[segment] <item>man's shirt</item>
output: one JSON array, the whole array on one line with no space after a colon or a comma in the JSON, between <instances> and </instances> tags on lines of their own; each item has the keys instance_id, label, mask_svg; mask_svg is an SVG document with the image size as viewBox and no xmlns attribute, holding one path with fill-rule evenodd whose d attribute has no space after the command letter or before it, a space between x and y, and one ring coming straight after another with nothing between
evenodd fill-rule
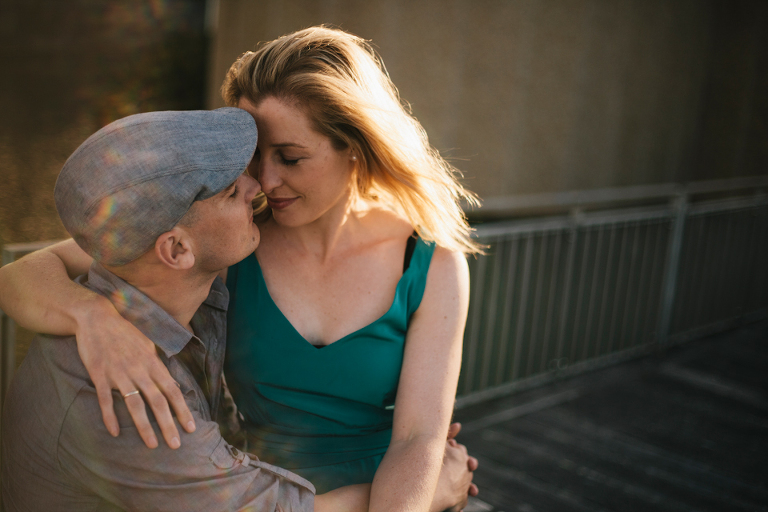
<instances>
[{"instance_id":1,"label":"man's shirt","mask_svg":"<svg viewBox=\"0 0 768 512\"><path fill-rule=\"evenodd\" d=\"M181 437L181 448L172 451L163 441L157 449L149 449L143 444L119 392L112 392L121 431L117 439L110 435L103 424L96 391L79 357L75 337L37 336L15 377L5 401L2 422L2 494L5 511L111 511L126 510L149 511L312 511L315 489L308 481L290 472L265 463L230 446L221 436L216 420L222 389L222 372L225 344L228 291L217 277L208 297L191 321L194 336L145 295L95 262L87 275L79 280L83 285L110 299L121 314L156 344L161 359L179 385L197 425L195 433L187 433L177 424ZM148 409L154 428L160 430Z\"/></svg>"}]
</instances>

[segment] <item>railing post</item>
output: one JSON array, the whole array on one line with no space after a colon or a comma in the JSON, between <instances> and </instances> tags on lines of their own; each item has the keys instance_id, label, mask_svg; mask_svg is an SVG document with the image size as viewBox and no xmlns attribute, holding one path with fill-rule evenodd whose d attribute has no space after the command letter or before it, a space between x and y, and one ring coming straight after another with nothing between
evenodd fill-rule
<instances>
[{"instance_id":1,"label":"railing post","mask_svg":"<svg viewBox=\"0 0 768 512\"><path fill-rule=\"evenodd\" d=\"M1 447L2 435L2 413L6 391L10 382L11 375L15 361L15 337L11 334L12 324L12 320L0 309L0 460L2 457L2 451ZM2 265L4 265L13 258L10 252L3 248L2 253ZM2 500L0 498L0 512L3 512ZM9 362L11 370L8 370Z\"/></svg>"},{"instance_id":2,"label":"railing post","mask_svg":"<svg viewBox=\"0 0 768 512\"><path fill-rule=\"evenodd\" d=\"M2 405L6 393L11 381L15 367L15 324L11 318L6 315L0 309L0 396L0 412L2 409ZM2 252L2 266L9 264L15 259L14 254L4 248Z\"/></svg>"},{"instance_id":3,"label":"railing post","mask_svg":"<svg viewBox=\"0 0 768 512\"><path fill-rule=\"evenodd\" d=\"M2 310L0 310L0 384L4 381L5 372L4 371L4 358L2 353L5 351L5 342L6 338L5 333L6 316ZM2 458L2 422L4 399L4 389L0 385L0 461ZM0 512L3 512L2 500L0 496Z\"/></svg>"},{"instance_id":4,"label":"railing post","mask_svg":"<svg viewBox=\"0 0 768 512\"><path fill-rule=\"evenodd\" d=\"M684 229L688 206L688 195L684 192L678 195L673 201L673 207L674 215L669 237L669 242L662 285L662 289L659 319L657 327L657 340L660 346L665 345L669 338L670 334L672 316L674 308L677 279L679 271Z\"/></svg>"}]
</instances>

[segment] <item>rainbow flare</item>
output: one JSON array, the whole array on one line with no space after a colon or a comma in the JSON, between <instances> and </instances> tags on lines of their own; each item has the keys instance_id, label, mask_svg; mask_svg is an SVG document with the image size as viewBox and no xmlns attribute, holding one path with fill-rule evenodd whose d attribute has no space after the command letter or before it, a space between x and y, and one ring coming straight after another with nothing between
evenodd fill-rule
<instances>
[{"instance_id":1,"label":"rainbow flare","mask_svg":"<svg viewBox=\"0 0 768 512\"><path fill-rule=\"evenodd\" d=\"M92 228L97 228L103 225L114 213L117 207L115 199L112 195L101 200L97 208L96 212L91 219L90 223Z\"/></svg>"}]
</instances>

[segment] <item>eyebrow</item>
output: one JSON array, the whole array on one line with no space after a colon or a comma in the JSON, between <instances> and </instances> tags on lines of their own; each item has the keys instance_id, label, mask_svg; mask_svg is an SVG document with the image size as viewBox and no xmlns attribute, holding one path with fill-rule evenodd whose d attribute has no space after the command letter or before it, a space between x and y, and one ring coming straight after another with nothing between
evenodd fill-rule
<instances>
[{"instance_id":1,"label":"eyebrow","mask_svg":"<svg viewBox=\"0 0 768 512\"><path fill-rule=\"evenodd\" d=\"M274 144L270 144L271 147L279 148L286 147L294 147L303 149L307 149L307 147L294 143L278 143Z\"/></svg>"}]
</instances>

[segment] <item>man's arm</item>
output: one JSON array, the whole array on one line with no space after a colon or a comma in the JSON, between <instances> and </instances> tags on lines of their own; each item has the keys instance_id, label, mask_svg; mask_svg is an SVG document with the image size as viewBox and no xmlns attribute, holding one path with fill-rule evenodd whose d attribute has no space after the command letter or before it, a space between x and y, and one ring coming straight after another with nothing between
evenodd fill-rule
<instances>
[{"instance_id":1,"label":"man's arm","mask_svg":"<svg viewBox=\"0 0 768 512\"><path fill-rule=\"evenodd\" d=\"M252 511L312 511L314 506L314 487L297 475L254 459L228 445L219 432L218 425L193 411L198 428L195 432L183 435L182 446L174 451L163 444L154 449L148 449L139 437L124 403L116 399L116 412L124 433L114 439L99 420L100 414L95 389L85 386L69 409L59 440L59 463L62 468L94 493L125 510L190 511L243 510Z\"/></svg>"},{"instance_id":2,"label":"man's arm","mask_svg":"<svg viewBox=\"0 0 768 512\"><path fill-rule=\"evenodd\" d=\"M156 356L154 344L132 325L121 317L108 299L69 280L88 271L93 260L73 240L69 239L28 255L0 268L0 308L20 325L32 331L58 335L77 335L79 353L100 395L104 423L116 437L119 433L118 423L114 415L111 389L120 389L124 393L138 388L156 416L165 441L170 444L179 432L172 419L171 408L182 421L187 431L193 430L192 416L166 368ZM136 416L135 421L147 446L153 447L157 445L156 433L143 416ZM136 399L134 412L143 412L143 403Z\"/></svg>"}]
</instances>

